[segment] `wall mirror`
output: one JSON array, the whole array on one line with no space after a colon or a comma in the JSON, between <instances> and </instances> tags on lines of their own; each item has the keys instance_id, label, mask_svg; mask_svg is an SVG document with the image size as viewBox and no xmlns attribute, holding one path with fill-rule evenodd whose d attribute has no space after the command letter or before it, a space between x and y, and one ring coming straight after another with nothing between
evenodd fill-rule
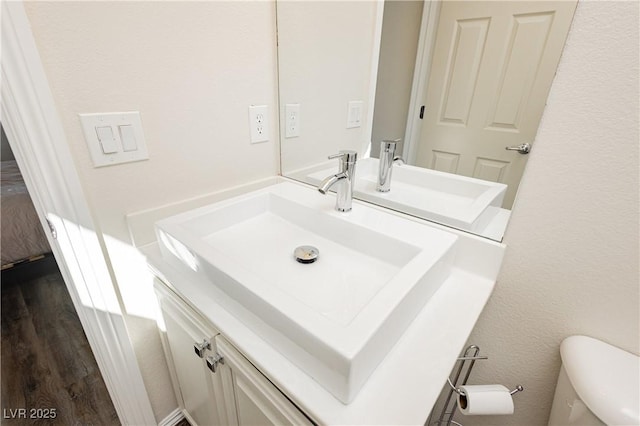
<instances>
[{"instance_id":1,"label":"wall mirror","mask_svg":"<svg viewBox=\"0 0 640 426\"><path fill-rule=\"evenodd\" d=\"M316 185L325 177L337 171L337 162L326 158L342 149L358 151L354 197L500 241L503 235L528 156L534 150L534 140L576 6L577 1L310 1L278 0L277 10L282 175ZM398 156L405 162L393 164L389 192L378 191L379 170L381 141L395 141L384 149L383 157Z\"/></svg>"}]
</instances>

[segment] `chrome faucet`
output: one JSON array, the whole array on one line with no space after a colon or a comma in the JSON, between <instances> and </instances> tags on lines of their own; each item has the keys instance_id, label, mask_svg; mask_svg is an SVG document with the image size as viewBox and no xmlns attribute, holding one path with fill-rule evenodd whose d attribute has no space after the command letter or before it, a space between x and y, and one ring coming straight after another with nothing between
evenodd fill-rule
<instances>
[{"instance_id":1,"label":"chrome faucet","mask_svg":"<svg viewBox=\"0 0 640 426\"><path fill-rule=\"evenodd\" d=\"M355 176L355 169L357 157L357 152L349 150L341 150L338 154L332 155L327 158L334 159L338 158L340 160L338 173L328 177L323 180L318 187L318 191L325 195L329 189L336 184L336 210L343 212L349 212L352 208L352 199Z\"/></svg>"},{"instance_id":2,"label":"chrome faucet","mask_svg":"<svg viewBox=\"0 0 640 426\"><path fill-rule=\"evenodd\" d=\"M401 139L397 139L392 141L384 140L381 142L377 185L377 191L382 192L386 192L390 191L391 178L393 165L396 164L403 165L404 161L401 157L395 156L394 157L397 144Z\"/></svg>"}]
</instances>

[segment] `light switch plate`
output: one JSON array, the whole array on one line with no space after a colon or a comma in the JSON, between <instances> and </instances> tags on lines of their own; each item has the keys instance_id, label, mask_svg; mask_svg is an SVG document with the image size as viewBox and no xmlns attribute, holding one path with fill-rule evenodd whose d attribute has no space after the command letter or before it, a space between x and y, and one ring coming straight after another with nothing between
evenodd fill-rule
<instances>
[{"instance_id":1,"label":"light switch plate","mask_svg":"<svg viewBox=\"0 0 640 426\"><path fill-rule=\"evenodd\" d=\"M363 106L363 101L350 101L348 104L348 112L347 123L346 128L354 128L361 127L362 116Z\"/></svg>"},{"instance_id":2,"label":"light switch plate","mask_svg":"<svg viewBox=\"0 0 640 426\"><path fill-rule=\"evenodd\" d=\"M120 112L79 114L85 138L95 167L100 167L149 159L139 112L133 111L131 112ZM101 142L98 136L98 128L102 128L99 133L106 134L105 127L110 127L113 138L108 145L108 149L104 148L104 142Z\"/></svg>"},{"instance_id":3,"label":"light switch plate","mask_svg":"<svg viewBox=\"0 0 640 426\"><path fill-rule=\"evenodd\" d=\"M249 108L249 119L251 139L251 143L257 143L269 141L269 130L268 109L268 105L251 105Z\"/></svg>"}]
</instances>

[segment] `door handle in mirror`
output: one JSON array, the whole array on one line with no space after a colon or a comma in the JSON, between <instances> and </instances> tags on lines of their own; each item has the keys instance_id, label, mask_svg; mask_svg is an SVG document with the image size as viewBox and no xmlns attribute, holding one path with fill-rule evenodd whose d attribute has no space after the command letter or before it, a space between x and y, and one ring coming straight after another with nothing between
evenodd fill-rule
<instances>
[{"instance_id":1,"label":"door handle in mirror","mask_svg":"<svg viewBox=\"0 0 640 426\"><path fill-rule=\"evenodd\" d=\"M506 150L515 151L516 151L521 154L528 154L531 150L531 145L528 143L523 143L523 144L516 146L505 147Z\"/></svg>"}]
</instances>

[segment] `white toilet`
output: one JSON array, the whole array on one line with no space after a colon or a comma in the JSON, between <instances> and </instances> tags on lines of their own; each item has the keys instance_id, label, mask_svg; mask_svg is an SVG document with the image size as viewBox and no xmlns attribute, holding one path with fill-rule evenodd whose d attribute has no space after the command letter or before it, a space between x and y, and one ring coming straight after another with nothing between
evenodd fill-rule
<instances>
[{"instance_id":1,"label":"white toilet","mask_svg":"<svg viewBox=\"0 0 640 426\"><path fill-rule=\"evenodd\" d=\"M562 366L558 380L548 426L571 425L581 426L604 425L640 425L640 357L593 338L582 336L572 336L565 339L561 345Z\"/></svg>"}]
</instances>

